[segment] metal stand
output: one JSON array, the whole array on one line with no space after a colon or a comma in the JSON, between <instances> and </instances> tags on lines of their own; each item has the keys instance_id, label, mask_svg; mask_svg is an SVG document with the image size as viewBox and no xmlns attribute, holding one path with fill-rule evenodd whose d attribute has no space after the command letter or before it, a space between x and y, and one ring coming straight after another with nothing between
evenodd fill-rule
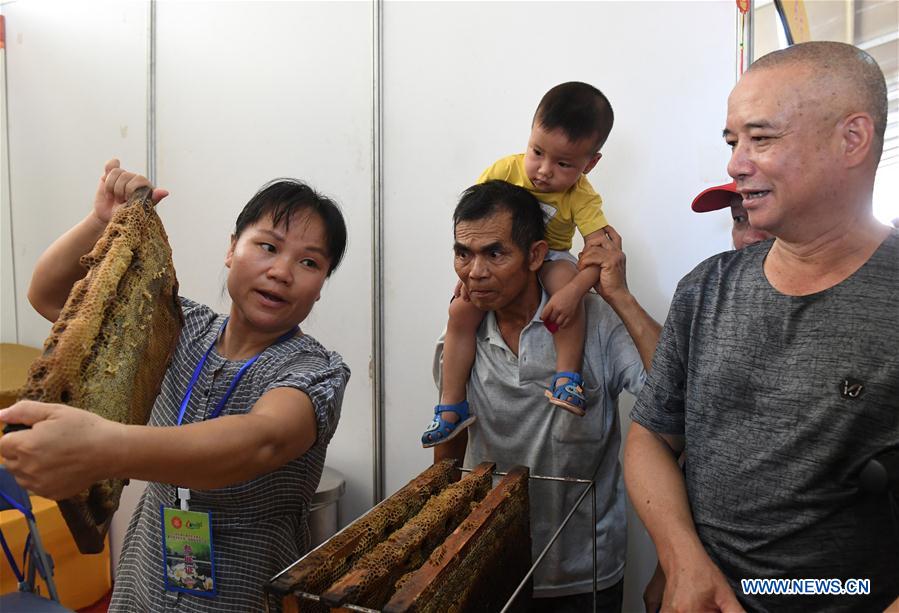
<instances>
[{"instance_id":1,"label":"metal stand","mask_svg":"<svg viewBox=\"0 0 899 613\"><path fill-rule=\"evenodd\" d=\"M570 477L562 477L530 475L529 480L553 481L574 484L585 484L586 486L573 506L554 533L500 612L507 613L552 546L589 493L591 494L592 540L592 564L593 602L592 611L596 613L596 598L597 586L596 573L597 561L596 532L596 515L595 476L595 471L592 479L585 479ZM351 604L343 604L343 609L365 613L381 613L377 610ZM320 602L320 595L299 591L293 591L294 595L313 602ZM324 544L311 550L304 556L276 575L272 580L287 572L294 566L302 562L305 558ZM493 476L506 476L506 472L493 471ZM462 472L472 472L471 468L458 468ZM267 613L269 612L268 594L265 603ZM350 524L337 533L338 534L347 528ZM373 507L374 509L385 501Z\"/></svg>"},{"instance_id":2,"label":"metal stand","mask_svg":"<svg viewBox=\"0 0 899 613\"><path fill-rule=\"evenodd\" d=\"M528 480L537 480L587 484L580 496L547 543L503 608L500 613L507 613L520 593L524 588L546 555L587 495L595 490L595 481L591 480L569 477L558 477L534 475L530 475ZM592 519L592 571L593 602L592 611L596 613L596 572L597 560L596 537L596 509L595 494L591 497ZM494 471L494 476L504 476L508 473ZM464 472L470 472L472 469L460 468Z\"/></svg>"}]
</instances>

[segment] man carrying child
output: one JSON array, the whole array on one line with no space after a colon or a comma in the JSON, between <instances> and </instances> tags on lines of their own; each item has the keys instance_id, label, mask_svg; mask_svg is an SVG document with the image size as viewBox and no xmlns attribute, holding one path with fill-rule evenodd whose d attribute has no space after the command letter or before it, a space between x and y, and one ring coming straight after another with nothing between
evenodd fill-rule
<instances>
[{"instance_id":1,"label":"man carrying child","mask_svg":"<svg viewBox=\"0 0 899 613\"><path fill-rule=\"evenodd\" d=\"M584 297L599 279L599 269L594 267L577 268L577 261L570 252L574 230L580 231L586 246L599 246L605 238L608 224L602 210L602 201L585 176L601 158L600 150L612 129L614 115L608 99L596 88L585 83L569 82L553 87L540 101L532 123L526 152L501 159L486 170L477 181L502 180L526 189L539 200L546 222L545 239L548 249L539 271L540 284L551 296L537 315L553 334L555 373L550 373L542 384L540 395L548 399L544 406L554 405L582 417L590 404L582 373L585 333ZM433 420L422 436L423 447L430 447L449 441L476 420L466 399L466 387L475 357L475 335L485 315L470 298L463 282L458 293L462 297L451 302L445 342L442 393Z\"/></svg>"},{"instance_id":2,"label":"man carrying child","mask_svg":"<svg viewBox=\"0 0 899 613\"><path fill-rule=\"evenodd\" d=\"M587 248L581 257L581 268L591 267L599 274L598 295L591 294L584 300L587 331L583 363L586 417L548 408L542 391L556 364L553 337L540 317L551 298L537 279L548 249L542 212L537 199L523 188L496 180L473 186L464 193L454 213L455 269L474 306L486 313L474 337L476 356L467 389L469 402L478 416L477 425L435 448L435 460L464 457L466 467L490 459L502 471L517 463L530 466L532 475L565 476L595 480L597 566L596 579L598 611L620 611L626 546L625 497L618 458L620 435L617 399L622 390L639 393L661 328L646 313L627 289L620 236L610 227L598 245ZM591 502L585 499L538 569L534 582L536 611L589 611L593 600ZM580 496L585 485L534 480L530 483L532 535L536 557ZM444 338L439 339L435 356L434 373L439 388L443 372Z\"/></svg>"}]
</instances>

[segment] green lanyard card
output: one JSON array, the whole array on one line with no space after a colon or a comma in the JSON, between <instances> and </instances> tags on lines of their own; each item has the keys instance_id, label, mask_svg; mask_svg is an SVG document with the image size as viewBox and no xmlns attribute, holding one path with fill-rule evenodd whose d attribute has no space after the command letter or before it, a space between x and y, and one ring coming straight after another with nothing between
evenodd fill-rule
<instances>
[{"instance_id":1,"label":"green lanyard card","mask_svg":"<svg viewBox=\"0 0 899 613\"><path fill-rule=\"evenodd\" d=\"M214 597L216 593L211 524L211 517L210 513L189 511L161 506L164 576L165 590L170 591L177 591L205 597Z\"/></svg>"}]
</instances>

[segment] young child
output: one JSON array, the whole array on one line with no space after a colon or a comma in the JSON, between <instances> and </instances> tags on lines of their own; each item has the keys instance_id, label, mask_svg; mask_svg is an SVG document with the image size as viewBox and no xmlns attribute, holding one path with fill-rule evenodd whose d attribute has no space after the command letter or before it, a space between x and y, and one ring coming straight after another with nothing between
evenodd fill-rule
<instances>
[{"instance_id":1,"label":"young child","mask_svg":"<svg viewBox=\"0 0 899 613\"><path fill-rule=\"evenodd\" d=\"M498 179L526 188L540 200L547 219L546 237L550 250L540 272L541 282L551 297L540 316L553 334L557 357L557 371L546 393L550 403L583 417L585 403L580 372L585 336L583 298L599 279L599 270L592 266L578 272L576 258L569 252L576 227L587 245L600 241L608 224L602 210L602 201L585 176L601 158L600 150L612 129L614 115L608 99L595 87L578 81L557 85L544 95L534 115L526 152L501 159L481 174L478 183ZM423 447L430 447L450 440L476 419L470 415L466 395L466 385L475 357L475 334L484 314L470 303L461 289L463 299L451 301L445 340L442 393L433 420L422 436Z\"/></svg>"},{"instance_id":2,"label":"young child","mask_svg":"<svg viewBox=\"0 0 899 613\"><path fill-rule=\"evenodd\" d=\"M307 551L309 544L308 518L310 502L322 472L326 450L337 425L349 371L339 354L329 351L299 328L344 254L347 232L339 207L299 181L284 179L268 183L249 201L237 219L224 261L228 271L227 287L232 301L228 317L181 296L185 323L147 426L123 425L71 406L22 401L0 413L0 421L34 426L0 437L0 448L18 482L44 496L61 500L104 478L133 478L149 481L128 527L118 566L110 611L228 612L269 610L262 588L269 579ZM113 213L138 188L149 184L146 178L120 168L117 159L106 164L92 210L85 219L51 245L37 262L28 296L36 310L52 321L56 319L73 284L87 272L78 261L98 240ZM176 510L185 500L212 540L195 546L188 566L186 546L182 563L163 568L171 531L183 527L179 517L163 522L163 513ZM157 202L168 193L156 188L152 198Z\"/></svg>"}]
</instances>

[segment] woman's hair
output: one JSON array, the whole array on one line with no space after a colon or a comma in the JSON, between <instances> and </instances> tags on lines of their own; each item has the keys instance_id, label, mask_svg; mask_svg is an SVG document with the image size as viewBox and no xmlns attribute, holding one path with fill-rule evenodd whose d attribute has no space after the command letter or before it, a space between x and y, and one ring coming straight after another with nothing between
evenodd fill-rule
<instances>
[{"instance_id":1,"label":"woman's hair","mask_svg":"<svg viewBox=\"0 0 899 613\"><path fill-rule=\"evenodd\" d=\"M328 256L330 260L328 276L339 266L345 252L347 237L346 225L341 211L335 202L319 193L300 180L288 178L279 178L268 182L249 200L237 218L234 234L235 238L239 237L244 230L266 215L271 215L273 225L277 226L283 222L287 228L291 219L295 214L305 211L311 211L317 214L325 226Z\"/></svg>"}]
</instances>

